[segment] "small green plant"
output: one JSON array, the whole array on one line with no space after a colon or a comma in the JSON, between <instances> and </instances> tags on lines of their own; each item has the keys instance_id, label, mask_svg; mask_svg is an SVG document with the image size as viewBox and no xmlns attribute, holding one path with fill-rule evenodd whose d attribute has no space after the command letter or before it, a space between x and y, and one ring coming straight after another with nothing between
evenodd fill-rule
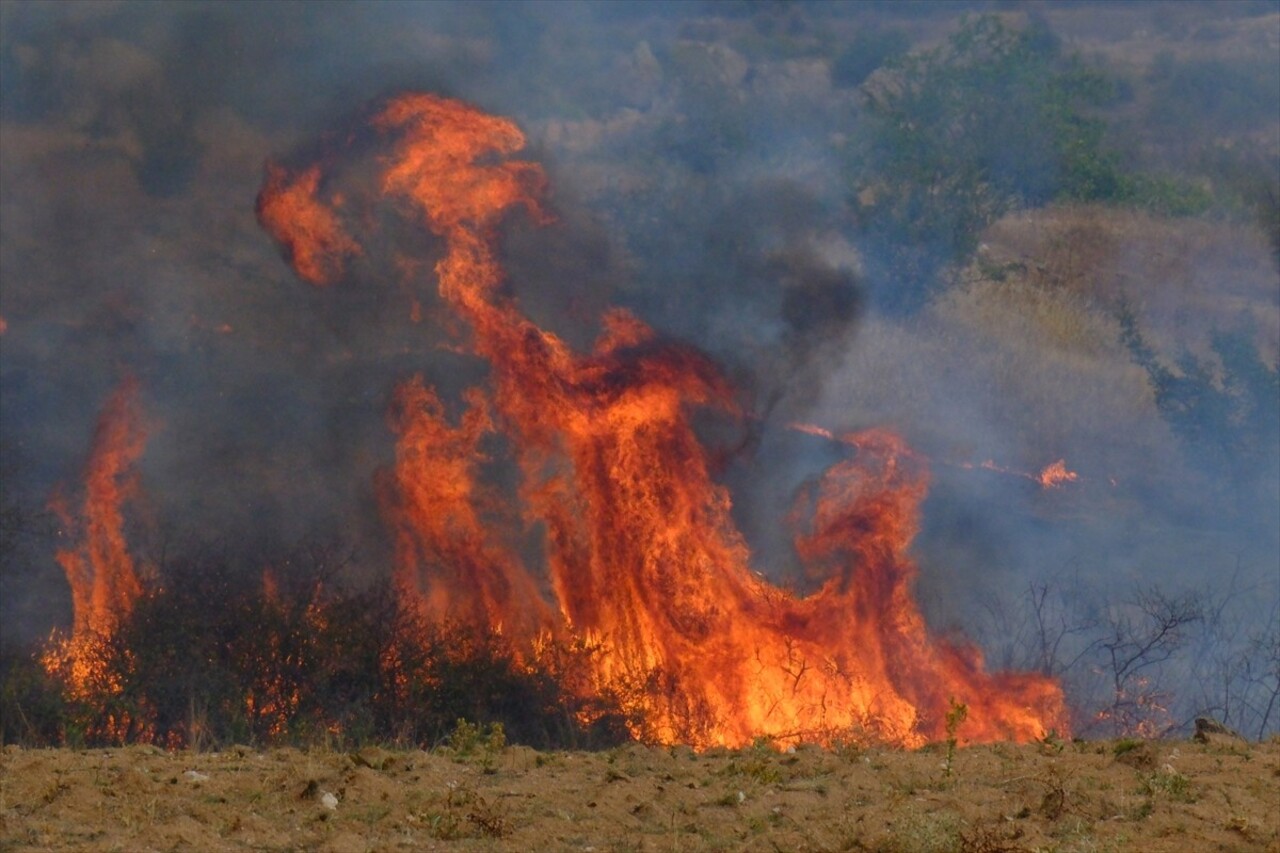
<instances>
[{"instance_id":1,"label":"small green plant","mask_svg":"<svg viewBox=\"0 0 1280 853\"><path fill-rule=\"evenodd\" d=\"M505 731L501 723L492 723L485 725L471 723L463 718L459 718L452 733L446 738L445 747L459 759L477 758L486 774L495 772L497 759L506 745Z\"/></svg>"},{"instance_id":2,"label":"small green plant","mask_svg":"<svg viewBox=\"0 0 1280 853\"><path fill-rule=\"evenodd\" d=\"M724 769L724 773L730 775L744 775L765 786L778 784L781 780L781 772L776 765L777 755L770 739L761 737L756 739L751 747L741 750L738 754Z\"/></svg>"},{"instance_id":3,"label":"small green plant","mask_svg":"<svg viewBox=\"0 0 1280 853\"><path fill-rule=\"evenodd\" d=\"M1042 754L1049 755L1054 755L1061 754L1065 748L1065 744L1059 736L1056 729L1051 729L1040 741L1040 750Z\"/></svg>"},{"instance_id":4,"label":"small green plant","mask_svg":"<svg viewBox=\"0 0 1280 853\"><path fill-rule=\"evenodd\" d=\"M455 840L464 837L462 824L459 816L451 812L434 813L427 816L428 830L431 836L439 840Z\"/></svg>"},{"instance_id":5,"label":"small green plant","mask_svg":"<svg viewBox=\"0 0 1280 853\"><path fill-rule=\"evenodd\" d=\"M731 762L728 768L728 772L744 775L753 779L761 785L775 785L781 781L781 775L779 769L763 758L756 756L749 756L740 761Z\"/></svg>"},{"instance_id":6,"label":"small green plant","mask_svg":"<svg viewBox=\"0 0 1280 853\"><path fill-rule=\"evenodd\" d=\"M959 728L967 718L968 709L966 704L957 702L953 697L949 702L949 709L945 718L946 731L947 735L946 744L946 753L943 766L945 777L950 778L952 774L955 753L957 746L957 732Z\"/></svg>"},{"instance_id":7,"label":"small green plant","mask_svg":"<svg viewBox=\"0 0 1280 853\"><path fill-rule=\"evenodd\" d=\"M1123 738L1115 743L1113 747L1113 756L1118 757L1141 747L1145 742L1139 739L1129 738Z\"/></svg>"},{"instance_id":8,"label":"small green plant","mask_svg":"<svg viewBox=\"0 0 1280 853\"><path fill-rule=\"evenodd\" d=\"M1176 801L1189 803L1194 801L1189 778L1181 773L1166 766L1165 769L1143 777L1143 792L1151 796L1164 795Z\"/></svg>"}]
</instances>

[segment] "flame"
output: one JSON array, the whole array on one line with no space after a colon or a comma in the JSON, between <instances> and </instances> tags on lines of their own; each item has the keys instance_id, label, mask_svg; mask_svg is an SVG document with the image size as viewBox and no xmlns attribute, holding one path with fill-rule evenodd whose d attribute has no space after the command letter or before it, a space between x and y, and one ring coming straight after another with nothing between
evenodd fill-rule
<instances>
[{"instance_id":1,"label":"flame","mask_svg":"<svg viewBox=\"0 0 1280 853\"><path fill-rule=\"evenodd\" d=\"M73 548L58 550L57 557L71 587L73 608L73 637L93 633L110 635L129 612L142 590L136 567L125 540L122 505L136 493L136 480L132 469L144 450L146 434L137 405L138 387L136 380L128 377L110 397L98 419L85 475L85 494L80 523L70 516L59 500L52 505L68 527L81 533L83 541Z\"/></svg>"},{"instance_id":2,"label":"flame","mask_svg":"<svg viewBox=\"0 0 1280 853\"><path fill-rule=\"evenodd\" d=\"M295 270L304 280L319 286L333 283L343 274L347 256L360 254L360 247L343 229L337 216L317 198L322 171L317 165L292 176L282 167L268 164L266 183L258 198L257 212L260 224L286 249Z\"/></svg>"},{"instance_id":3,"label":"flame","mask_svg":"<svg viewBox=\"0 0 1280 853\"><path fill-rule=\"evenodd\" d=\"M1035 473L999 465L994 460L988 459L977 465L970 463L942 463L970 470L977 468L1005 475L1026 479L1036 483L1044 489L1058 488L1065 482L1075 482L1080 479L1078 474L1067 469L1064 458L1045 466L1040 472Z\"/></svg>"},{"instance_id":4,"label":"flame","mask_svg":"<svg viewBox=\"0 0 1280 853\"><path fill-rule=\"evenodd\" d=\"M379 476L379 495L395 538L397 587L405 605L482 630L498 627L513 641L534 649L551 633L597 647L595 681L630 696L639 715L634 734L657 742L739 746L765 736L783 744L860 734L912 747L943 736L951 702L968 704L965 740L1032 739L1067 727L1059 685L1035 674L986 674L977 650L931 637L911 592L916 569L908 554L928 480L924 461L887 431L852 435L853 458L832 468L802 501L796 516L808 518L796 546L818 591L802 598L751 571L748 550L730 517L731 497L710 475L708 457L690 425L688 410L697 404L736 413L734 392L711 361L691 348L662 341L642 321L622 310L609 311L592 351L581 354L521 314L515 301L498 292L503 273L496 255L497 228L515 207L548 222L539 198L547 183L537 164L509 159L525 142L515 123L430 94L405 94L386 103L370 120L386 144L379 190L445 243L435 274L439 296L471 333L465 349L491 364L489 388L468 391L461 416L451 422L439 397L417 377L400 385L390 419L398 440L395 464ZM301 187L269 169L258 210L285 212L301 196L303 223L271 220L268 230L287 247L300 276L314 282L317 266L331 279L337 255L355 254L333 212L315 212L317 177ZM520 472L519 508L526 531L541 532L545 572L521 557L515 520L480 477L482 438L505 434Z\"/></svg>"},{"instance_id":5,"label":"flame","mask_svg":"<svg viewBox=\"0 0 1280 853\"><path fill-rule=\"evenodd\" d=\"M1039 483L1045 488L1056 488L1067 482L1074 482L1079 480L1079 475L1067 468L1064 459L1060 459L1042 469L1038 477Z\"/></svg>"},{"instance_id":6,"label":"flame","mask_svg":"<svg viewBox=\"0 0 1280 853\"><path fill-rule=\"evenodd\" d=\"M1038 483L1044 489L1056 488L1067 482L1076 482L1080 479L1079 475L1066 467L1065 459L1060 459L1046 466L1037 474L1000 465L993 460L988 459L980 463L942 461L941 464L965 470L982 470L1025 479ZM813 424L801 422L791 422L786 425L788 429L856 447L859 442L859 435L836 435L833 431ZM1115 481L1111 479L1111 484L1115 486Z\"/></svg>"},{"instance_id":7,"label":"flame","mask_svg":"<svg viewBox=\"0 0 1280 853\"><path fill-rule=\"evenodd\" d=\"M448 425L441 403L433 391L416 378L397 388L391 426L399 437L396 464L381 480L383 507L396 532L397 571L394 582L404 601L414 602L422 614L441 620L456 619L471 625L517 625L525 636L550 627L550 613L541 603L540 594L512 551L492 540L479 510L487 502L476 486L474 468L483 458L476 445L493 428L486 401L474 388L467 397L471 405L457 428Z\"/></svg>"},{"instance_id":8,"label":"flame","mask_svg":"<svg viewBox=\"0 0 1280 853\"><path fill-rule=\"evenodd\" d=\"M107 401L97 421L85 473L84 498L79 517L74 517L60 496L50 503L68 530L82 540L73 547L58 550L56 558L64 572L72 592L73 622L71 635L51 642L43 659L47 671L62 674L73 696L84 697L101 690L109 694L117 689L105 671L106 647L142 592L142 583L124 535L123 505L136 494L137 482L132 469L145 448L146 432L138 406L138 383L131 377L125 379Z\"/></svg>"}]
</instances>

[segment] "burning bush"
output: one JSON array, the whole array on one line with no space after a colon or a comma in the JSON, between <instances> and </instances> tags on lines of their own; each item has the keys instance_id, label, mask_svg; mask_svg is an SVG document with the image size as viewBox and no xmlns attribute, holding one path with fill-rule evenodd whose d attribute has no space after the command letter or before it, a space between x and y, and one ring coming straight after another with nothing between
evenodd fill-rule
<instances>
[{"instance_id":1,"label":"burning bush","mask_svg":"<svg viewBox=\"0 0 1280 853\"><path fill-rule=\"evenodd\" d=\"M173 563L160 573L159 585L143 595L112 637L95 637L93 662L101 677L72 689L66 667L39 667L34 657L6 656L3 675L4 740L32 743L114 745L144 741L171 747L237 743L342 745L374 742L435 746L453 731L459 719L501 724L511 741L543 748L590 748L616 744L627 735L619 701L597 692L582 693L588 648L545 643L535 656L520 654L504 637L426 621L398 607L387 583L360 590L315 580L316 572L295 570L283 582L278 571L266 584L228 559L210 556Z\"/></svg>"},{"instance_id":2,"label":"burning bush","mask_svg":"<svg viewBox=\"0 0 1280 853\"><path fill-rule=\"evenodd\" d=\"M307 282L318 265L335 284L362 242L349 234L375 220L339 214L386 204L444 244L431 284L464 333L457 352L489 365L488 380L463 392L453 411L423 379L402 381L393 400L391 427L398 437L395 464L378 478L384 513L394 537L396 592L407 609L429 619L457 618L476 635L499 630L522 650L549 640L591 646L592 691L619 691L633 702L632 736L704 747L744 745L763 735L785 743L824 741L853 727L896 745L919 745L942 734L948 703L954 695L974 709L966 735L975 740L1035 738L1066 724L1059 687L1037 675L985 672L977 650L931 637L912 595L915 567L907 554L928 480L925 462L889 432L871 431L846 437L857 456L831 468L798 510L797 553L811 567L812 592L803 598L758 576L730 513L731 495L712 478L710 456L693 428L690 410L699 407L737 415L741 403L715 363L692 347L665 340L627 310L607 311L596 344L584 353L533 321L504 290L498 228L518 209L545 225L545 177L539 164L515 159L525 140L515 123L432 93L406 93L372 105L364 124L380 177L336 191L369 153L349 140L322 160L289 170L270 165L258 203L260 219ZM520 486L503 489L485 477L483 437L500 438ZM521 553L516 517L540 535L543 566Z\"/></svg>"}]
</instances>

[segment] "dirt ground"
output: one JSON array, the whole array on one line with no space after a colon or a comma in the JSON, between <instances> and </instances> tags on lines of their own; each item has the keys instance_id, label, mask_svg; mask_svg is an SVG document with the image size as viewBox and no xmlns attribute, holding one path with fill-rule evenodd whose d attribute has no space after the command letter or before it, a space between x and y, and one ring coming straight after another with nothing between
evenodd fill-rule
<instances>
[{"instance_id":1,"label":"dirt ground","mask_svg":"<svg viewBox=\"0 0 1280 853\"><path fill-rule=\"evenodd\" d=\"M949 757L945 744L915 752L869 749L775 751L766 747L698 754L687 749L629 746L601 753L539 753L523 747L480 747L466 754L366 748L352 753L239 747L219 752L168 752L150 747L78 751L5 748L0 763L0 850L220 850L801 851L871 850L910 853L1033 851L1280 851L1280 740L1264 744L1124 741L964 747Z\"/></svg>"}]
</instances>

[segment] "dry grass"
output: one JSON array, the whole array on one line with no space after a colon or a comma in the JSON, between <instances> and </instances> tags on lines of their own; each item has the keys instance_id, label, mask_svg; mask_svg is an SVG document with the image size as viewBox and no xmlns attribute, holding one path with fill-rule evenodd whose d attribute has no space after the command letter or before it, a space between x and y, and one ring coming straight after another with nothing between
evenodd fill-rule
<instances>
[{"instance_id":1,"label":"dry grass","mask_svg":"<svg viewBox=\"0 0 1280 853\"><path fill-rule=\"evenodd\" d=\"M1169 52L1181 59L1219 58L1224 57L1269 59L1280 46L1280 14L1246 17L1214 14L1215 3L1156 4L1138 10L1126 4L1112 4L1102 7L1047 6L1046 12L1053 30L1061 35L1069 47L1088 51L1092 55L1105 58L1112 66L1145 70L1159 53Z\"/></svg>"},{"instance_id":2,"label":"dry grass","mask_svg":"<svg viewBox=\"0 0 1280 853\"><path fill-rule=\"evenodd\" d=\"M996 222L984 236L983 262L990 268L1010 270L1020 279L1046 289L1070 291L1112 312L1123 300L1136 312L1140 328L1170 366L1185 354L1208 359L1214 332L1243 330L1253 334L1261 357L1274 366L1280 354L1280 299L1275 262L1265 235L1250 226L1186 219L1162 219L1138 212L1090 206L1067 206L1025 212Z\"/></svg>"},{"instance_id":3,"label":"dry grass","mask_svg":"<svg viewBox=\"0 0 1280 853\"><path fill-rule=\"evenodd\" d=\"M525 748L505 748L490 769L454 755L368 749L352 754L238 748L222 753L169 753L149 748L76 751L6 749L0 767L0 845L9 850L301 849L343 851L400 850L775 850L994 853L998 851L1280 850L1274 803L1280 795L1280 742L1228 749L1214 744L1150 743L1155 769L1121 761L1111 743L996 745L959 750L950 776L942 772L943 747L911 752L848 749L839 754L806 747L789 754L755 749L696 754L688 750L630 746L606 753L536 753ZM337 798L336 808L323 805L325 793Z\"/></svg>"},{"instance_id":4,"label":"dry grass","mask_svg":"<svg viewBox=\"0 0 1280 853\"><path fill-rule=\"evenodd\" d=\"M1196 475L1157 405L1149 376L1122 342L1119 313L1126 306L1161 361L1176 373L1187 358L1197 361L1213 375L1221 368L1213 337L1222 332L1247 334L1262 358L1274 366L1280 350L1280 289L1274 260L1264 235L1243 225L1187 219L1162 219L1142 213L1087 206L1068 206L1015 214L990 227L975 261L919 316L903 320L871 315L859 326L825 378L819 404L808 418L837 429L878 424L905 427L911 442L940 462L978 464L985 460L1031 472L1061 458L1082 477L1078 484L1057 494L1057 513L1070 512L1062 498L1073 496L1096 516L1101 505L1116 517L1145 512L1147 495L1191 496Z\"/></svg>"},{"instance_id":5,"label":"dry grass","mask_svg":"<svg viewBox=\"0 0 1280 853\"><path fill-rule=\"evenodd\" d=\"M903 322L873 317L861 326L828 384L819 418L838 425L852 416L864 423L919 424L913 439L957 462L995 459L1006 465L1037 468L1065 456L1070 461L1087 455L1099 470L1148 469L1152 459L1174 456L1175 443L1156 408L1148 377L1121 346L1119 322L1082 295L1038 286L1021 278L1001 281L975 280L949 291L919 319Z\"/></svg>"}]
</instances>

